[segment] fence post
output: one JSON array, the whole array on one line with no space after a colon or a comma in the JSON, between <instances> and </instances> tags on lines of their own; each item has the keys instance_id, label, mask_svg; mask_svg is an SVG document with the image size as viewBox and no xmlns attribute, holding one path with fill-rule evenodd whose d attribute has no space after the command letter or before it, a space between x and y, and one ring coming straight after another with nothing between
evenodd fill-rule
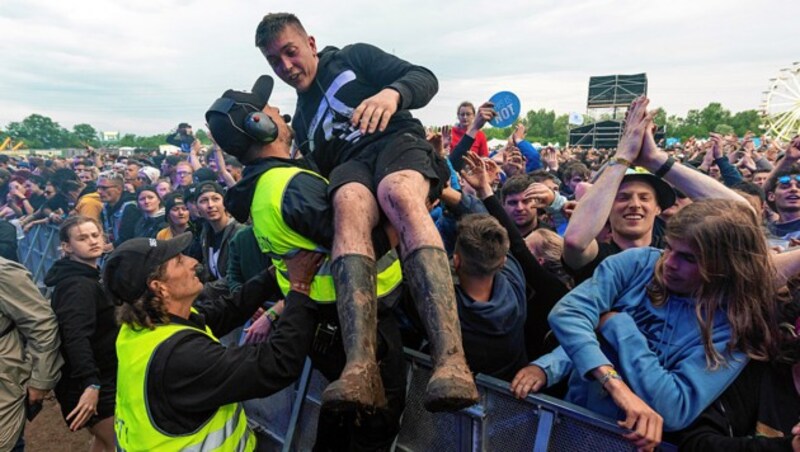
<instances>
[{"instance_id":1,"label":"fence post","mask_svg":"<svg viewBox=\"0 0 800 452\"><path fill-rule=\"evenodd\" d=\"M290 452L292 445L297 425L306 397L309 387L312 369L310 358L306 358L304 368L300 378L294 403L293 404L291 416L288 428L284 440L282 451L285 452Z\"/></svg>"}]
</instances>

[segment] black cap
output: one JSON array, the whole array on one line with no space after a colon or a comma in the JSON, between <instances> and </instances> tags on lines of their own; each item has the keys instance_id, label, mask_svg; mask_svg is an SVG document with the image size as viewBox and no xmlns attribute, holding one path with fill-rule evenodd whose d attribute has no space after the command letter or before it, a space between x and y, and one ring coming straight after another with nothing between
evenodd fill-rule
<instances>
[{"instance_id":1,"label":"black cap","mask_svg":"<svg viewBox=\"0 0 800 452\"><path fill-rule=\"evenodd\" d=\"M189 247L192 241L192 235L189 231L168 240L158 240L151 238L134 238L126 241L112 252L105 264L103 272L103 282L105 289L115 303L119 305L124 302L133 303L144 295L147 288L147 279L158 267L179 254Z\"/></svg>"},{"instance_id":2,"label":"black cap","mask_svg":"<svg viewBox=\"0 0 800 452\"><path fill-rule=\"evenodd\" d=\"M225 194L225 190L220 184L215 181L203 181L196 184L196 188L195 199L199 198L203 193L214 192L224 196Z\"/></svg>"},{"instance_id":3,"label":"black cap","mask_svg":"<svg viewBox=\"0 0 800 452\"><path fill-rule=\"evenodd\" d=\"M200 183L207 181L214 181L218 178L215 172L209 168L205 167L202 167L194 172L194 178Z\"/></svg>"},{"instance_id":4,"label":"black cap","mask_svg":"<svg viewBox=\"0 0 800 452\"><path fill-rule=\"evenodd\" d=\"M172 192L174 193L168 193L164 198L163 203L165 208L165 212L168 214L173 207L177 206L181 206L185 205L184 201L184 197L182 193Z\"/></svg>"},{"instance_id":5,"label":"black cap","mask_svg":"<svg viewBox=\"0 0 800 452\"><path fill-rule=\"evenodd\" d=\"M248 149L256 140L244 132L243 125L248 114L262 110L267 103L271 94L274 83L273 79L267 75L262 75L255 83L251 93L232 90L225 91L222 96L213 103L205 115L209 129L217 144L227 153L239 159L243 156Z\"/></svg>"}]
</instances>

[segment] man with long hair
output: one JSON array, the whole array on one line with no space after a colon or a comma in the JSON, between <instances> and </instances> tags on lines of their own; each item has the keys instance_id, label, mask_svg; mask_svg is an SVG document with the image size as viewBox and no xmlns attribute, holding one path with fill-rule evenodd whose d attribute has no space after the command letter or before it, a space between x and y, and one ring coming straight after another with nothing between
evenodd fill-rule
<instances>
[{"instance_id":1,"label":"man with long hair","mask_svg":"<svg viewBox=\"0 0 800 452\"><path fill-rule=\"evenodd\" d=\"M767 361L776 355L777 288L786 282L786 275L797 271L798 254L771 257L756 214L747 204L725 200L706 200L694 203L680 210L667 225L665 251L647 247L628 250L603 260L592 278L579 286L560 301L549 316L551 326L573 368L569 383L568 400L608 416L621 418L620 425L634 431L626 437L642 448L654 447L660 441L662 429L672 431L686 427L735 379L750 359ZM549 386L564 376L563 361L553 360L554 365L543 364Z\"/></svg>"}]
</instances>

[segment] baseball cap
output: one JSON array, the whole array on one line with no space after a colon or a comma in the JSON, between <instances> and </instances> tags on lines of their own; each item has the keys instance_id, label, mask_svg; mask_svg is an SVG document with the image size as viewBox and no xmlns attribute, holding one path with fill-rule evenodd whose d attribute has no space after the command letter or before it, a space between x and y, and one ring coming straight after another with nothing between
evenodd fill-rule
<instances>
[{"instance_id":1,"label":"baseball cap","mask_svg":"<svg viewBox=\"0 0 800 452\"><path fill-rule=\"evenodd\" d=\"M103 282L105 289L111 296L113 301L120 306L123 302L132 303L139 299L146 291L148 277L161 265L179 254L189 247L192 241L192 232L186 232L168 240L159 240L151 238L134 238L126 241L112 252L105 264L103 272Z\"/></svg>"},{"instance_id":2,"label":"baseball cap","mask_svg":"<svg viewBox=\"0 0 800 452\"><path fill-rule=\"evenodd\" d=\"M163 201L166 213L169 213L173 207L177 206L181 206L185 205L184 198L183 194L174 192L166 195Z\"/></svg>"},{"instance_id":3,"label":"baseball cap","mask_svg":"<svg viewBox=\"0 0 800 452\"><path fill-rule=\"evenodd\" d=\"M218 193L223 196L225 195L225 190L220 184L215 181L206 181L197 183L196 187L195 199L199 198L203 193L212 192Z\"/></svg>"},{"instance_id":4,"label":"baseball cap","mask_svg":"<svg viewBox=\"0 0 800 452\"><path fill-rule=\"evenodd\" d=\"M662 211L667 209L675 203L676 199L676 194L673 188L667 183L660 178L654 175L642 167L635 167L627 169L623 178L622 182L638 180L649 184L655 191L658 204Z\"/></svg>"}]
</instances>

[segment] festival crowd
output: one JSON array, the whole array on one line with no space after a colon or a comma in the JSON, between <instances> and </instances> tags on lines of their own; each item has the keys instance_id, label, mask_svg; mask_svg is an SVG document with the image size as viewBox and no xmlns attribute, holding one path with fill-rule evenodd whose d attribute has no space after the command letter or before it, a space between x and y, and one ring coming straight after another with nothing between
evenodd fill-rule
<instances>
[{"instance_id":1,"label":"festival crowd","mask_svg":"<svg viewBox=\"0 0 800 452\"><path fill-rule=\"evenodd\" d=\"M403 346L432 355L433 371L424 399L428 411L457 411L480 401L472 376L480 372L506 381L516 398L539 392L560 398L617 421L634 447L650 451L666 440L684 450L800 450L800 290L800 137L787 143L763 137L709 134L667 148L657 141L648 98L638 97L629 107L618 146L612 149L541 145L527 141L525 125L518 124L504 146L491 150L481 129L497 114L491 102L458 104L453 125L424 128L409 112L429 103L439 88L434 73L366 44L320 48L293 14L267 14L256 30L256 43L277 77L298 92L292 119L268 103L274 79L262 75L251 92L225 91L205 114L213 144L205 148L184 122L166 140L181 150L169 154L138 148L131 156L89 147L72 157L0 157L0 450L22 450L26 414L30 419L52 389L70 431L86 428L93 436L92 450L253 450L257 445L240 402L274 394L299 378L306 356L331 383L323 394L315 450L389 450L398 432L407 394ZM46 273L47 300L18 260L17 242L45 225L57 226L62 256Z\"/></svg>"}]
</instances>

